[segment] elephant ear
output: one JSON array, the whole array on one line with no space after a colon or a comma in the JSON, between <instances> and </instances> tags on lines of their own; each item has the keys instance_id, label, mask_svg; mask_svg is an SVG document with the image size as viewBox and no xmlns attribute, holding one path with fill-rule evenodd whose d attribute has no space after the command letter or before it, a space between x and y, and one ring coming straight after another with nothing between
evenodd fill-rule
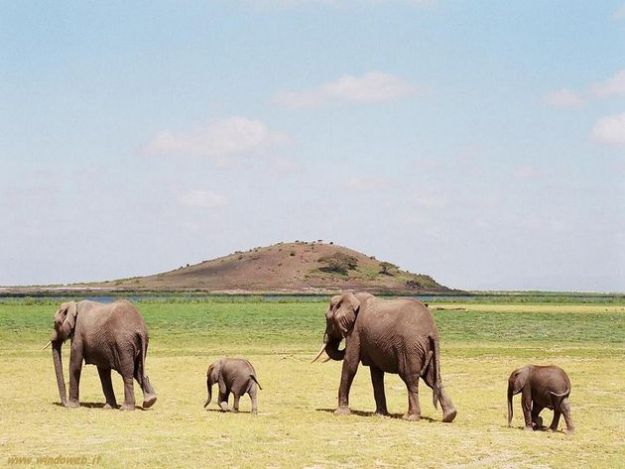
<instances>
[{"instance_id":1,"label":"elephant ear","mask_svg":"<svg viewBox=\"0 0 625 469\"><path fill-rule=\"evenodd\" d=\"M512 386L512 390L513 394L517 394L522 391L522 389L526 386L529 374L529 368L522 368L515 371L510 378Z\"/></svg>"},{"instance_id":2,"label":"elephant ear","mask_svg":"<svg viewBox=\"0 0 625 469\"><path fill-rule=\"evenodd\" d=\"M339 300L333 308L333 320L336 327L340 330L342 335L345 336L350 332L354 325L360 306L360 302L353 293L349 292L339 296Z\"/></svg>"},{"instance_id":3,"label":"elephant ear","mask_svg":"<svg viewBox=\"0 0 625 469\"><path fill-rule=\"evenodd\" d=\"M210 364L207 371L207 376L211 381L212 383L216 383L218 380L221 374L221 363L222 365L221 359Z\"/></svg>"},{"instance_id":4,"label":"elephant ear","mask_svg":"<svg viewBox=\"0 0 625 469\"><path fill-rule=\"evenodd\" d=\"M63 303L58 311L56 316L60 319L61 323L60 329L62 333L64 339L68 338L73 332L75 327L78 310L76 301L70 301L72 302Z\"/></svg>"}]
</instances>

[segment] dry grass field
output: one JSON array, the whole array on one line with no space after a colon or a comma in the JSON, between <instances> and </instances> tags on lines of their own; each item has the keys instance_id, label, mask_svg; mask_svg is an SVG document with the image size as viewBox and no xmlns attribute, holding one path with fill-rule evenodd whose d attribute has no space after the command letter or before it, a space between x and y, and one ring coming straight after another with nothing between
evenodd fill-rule
<instances>
[{"instance_id":1,"label":"dry grass field","mask_svg":"<svg viewBox=\"0 0 625 469\"><path fill-rule=\"evenodd\" d=\"M231 467L250 468L465 467L625 467L625 303L620 300L588 303L431 303L442 338L442 370L444 383L459 412L453 424L442 424L440 410L433 409L429 387L421 386L422 421L406 422L399 417L408 408L405 387L398 377L387 375L386 386L390 418L371 415L375 409L368 369L361 366L351 391L352 416L333 416L340 373L340 363L309 364L321 341L326 303L321 301L168 300L139 302L152 337L146 367L158 394L158 402L148 411L125 412L102 409L103 399L95 366L84 367L81 385L81 409L60 408L50 350L39 351L48 338L56 302L0 301L0 464L39 468L47 463L58 467ZM510 371L528 363L557 364L566 369L574 385L571 396L576 433L523 432L519 396L515 398L513 428L506 427L506 383ZM218 412L214 401L205 411L205 374L208 363L221 356L247 356L255 366L263 389L259 394L259 415L251 416L249 399L243 397L241 414ZM121 378L113 376L118 402L122 395ZM66 343L63 358L67 368L70 347ZM548 425L552 412L543 411L543 418Z\"/></svg>"}]
</instances>

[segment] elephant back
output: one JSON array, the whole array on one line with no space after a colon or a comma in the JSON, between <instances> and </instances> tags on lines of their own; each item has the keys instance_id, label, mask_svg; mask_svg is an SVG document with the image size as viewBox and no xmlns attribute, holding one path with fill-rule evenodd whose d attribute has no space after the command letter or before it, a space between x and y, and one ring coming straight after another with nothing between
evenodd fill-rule
<instances>
[{"instance_id":1,"label":"elephant back","mask_svg":"<svg viewBox=\"0 0 625 469\"><path fill-rule=\"evenodd\" d=\"M429 336L438 340L438 333L434 319L429 309L422 303L413 299L376 299L367 309L367 314L372 316L367 322L371 323L371 327L382 330L392 331L397 334L418 335Z\"/></svg>"}]
</instances>

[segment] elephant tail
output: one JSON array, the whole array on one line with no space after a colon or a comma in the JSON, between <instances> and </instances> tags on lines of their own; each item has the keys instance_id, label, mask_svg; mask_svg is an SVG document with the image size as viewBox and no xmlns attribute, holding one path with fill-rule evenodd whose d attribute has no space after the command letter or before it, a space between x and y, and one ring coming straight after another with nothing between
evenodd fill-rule
<instances>
[{"instance_id":1,"label":"elephant tail","mask_svg":"<svg viewBox=\"0 0 625 469\"><path fill-rule=\"evenodd\" d=\"M554 409L558 409L565 398L567 398L570 394L570 389L567 389L565 392L561 393L550 392L551 397L552 405Z\"/></svg>"},{"instance_id":2,"label":"elephant tail","mask_svg":"<svg viewBox=\"0 0 625 469\"><path fill-rule=\"evenodd\" d=\"M437 338L430 336L429 338L431 345L434 352L433 383L433 404L436 409L438 408L438 403L441 398L442 383L440 369L440 353L439 342Z\"/></svg>"},{"instance_id":3,"label":"elephant tail","mask_svg":"<svg viewBox=\"0 0 625 469\"><path fill-rule=\"evenodd\" d=\"M147 383L146 384L147 378L145 374L145 362L147 354L148 345L149 339L147 335L143 336L141 333L137 333L136 336L137 340L137 344L136 371L136 377L141 385L142 389L146 387Z\"/></svg>"},{"instance_id":4,"label":"elephant tail","mask_svg":"<svg viewBox=\"0 0 625 469\"><path fill-rule=\"evenodd\" d=\"M261 391L262 389L262 388L255 375L251 374L250 377L258 386Z\"/></svg>"}]
</instances>

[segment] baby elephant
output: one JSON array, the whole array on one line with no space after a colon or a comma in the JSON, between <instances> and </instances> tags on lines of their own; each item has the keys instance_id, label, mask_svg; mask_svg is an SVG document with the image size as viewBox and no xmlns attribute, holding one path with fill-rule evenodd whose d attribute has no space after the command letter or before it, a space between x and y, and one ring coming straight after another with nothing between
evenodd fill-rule
<instances>
[{"instance_id":1,"label":"baby elephant","mask_svg":"<svg viewBox=\"0 0 625 469\"><path fill-rule=\"evenodd\" d=\"M542 419L538 416L544 408L552 409L555 413L549 430L557 431L560 415L564 416L567 427L566 434L574 431L569 400L571 389L571 384L566 372L557 366L544 366L528 365L513 372L510 376L508 382L508 426L510 426L513 414L512 401L515 394L522 392L522 406L525 422L525 430L540 429L542 425Z\"/></svg>"},{"instance_id":2,"label":"baby elephant","mask_svg":"<svg viewBox=\"0 0 625 469\"><path fill-rule=\"evenodd\" d=\"M222 411L228 411L228 399L231 392L234 396L233 411L238 413L239 407L239 399L243 394L248 393L251 399L252 408L251 412L257 415L257 388L262 389L256 377L255 369L249 361L244 359L223 358L213 363L208 367L207 374L207 384L208 398L203 407L208 406L212 398L212 387L214 383L218 383L219 392L218 403Z\"/></svg>"}]
</instances>

